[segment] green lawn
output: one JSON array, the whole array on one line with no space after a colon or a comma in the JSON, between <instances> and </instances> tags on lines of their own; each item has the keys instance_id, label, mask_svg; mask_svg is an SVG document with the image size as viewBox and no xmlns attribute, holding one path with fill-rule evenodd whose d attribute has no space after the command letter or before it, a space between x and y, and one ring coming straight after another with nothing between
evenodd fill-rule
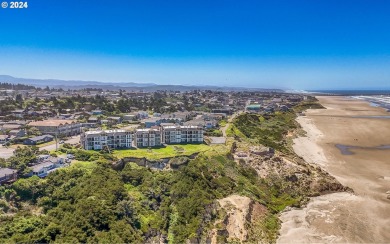
<instances>
[{"instance_id":1,"label":"green lawn","mask_svg":"<svg viewBox=\"0 0 390 244\"><path fill-rule=\"evenodd\" d=\"M114 156L119 158L130 157L142 158L145 157L149 159L157 159L161 158L179 156L181 155L186 156L190 155L194 153L207 151L212 149L211 147L205 144L180 144L176 145L169 145L165 147L161 148L153 148L149 149L145 148L139 149L135 149L115 150L113 153Z\"/></svg>"},{"instance_id":2,"label":"green lawn","mask_svg":"<svg viewBox=\"0 0 390 244\"><path fill-rule=\"evenodd\" d=\"M227 125L227 121L225 120L220 120L218 123L220 127L223 127Z\"/></svg>"},{"instance_id":3,"label":"green lawn","mask_svg":"<svg viewBox=\"0 0 390 244\"><path fill-rule=\"evenodd\" d=\"M45 146L54 145L56 143L55 140L53 141L51 141L36 145L38 148L45 147Z\"/></svg>"}]
</instances>

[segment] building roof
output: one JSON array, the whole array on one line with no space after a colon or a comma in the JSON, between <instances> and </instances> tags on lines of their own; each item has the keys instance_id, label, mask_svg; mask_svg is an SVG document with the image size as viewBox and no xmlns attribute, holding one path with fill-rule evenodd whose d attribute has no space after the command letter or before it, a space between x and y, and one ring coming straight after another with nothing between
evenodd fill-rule
<instances>
[{"instance_id":1,"label":"building roof","mask_svg":"<svg viewBox=\"0 0 390 244\"><path fill-rule=\"evenodd\" d=\"M88 131L84 133L87 135L97 134L108 133L122 133L127 131L122 129L118 129L116 130L104 130Z\"/></svg>"},{"instance_id":2,"label":"building roof","mask_svg":"<svg viewBox=\"0 0 390 244\"><path fill-rule=\"evenodd\" d=\"M164 126L164 129L203 129L199 126L195 125L180 125L176 126Z\"/></svg>"},{"instance_id":3,"label":"building roof","mask_svg":"<svg viewBox=\"0 0 390 244\"><path fill-rule=\"evenodd\" d=\"M52 166L53 164L53 162L44 162L39 164L38 164L31 167L33 171L33 172L37 172L43 168L46 167Z\"/></svg>"},{"instance_id":4,"label":"building roof","mask_svg":"<svg viewBox=\"0 0 390 244\"><path fill-rule=\"evenodd\" d=\"M0 139L7 139L8 137L8 135L0 135Z\"/></svg>"},{"instance_id":5,"label":"building roof","mask_svg":"<svg viewBox=\"0 0 390 244\"><path fill-rule=\"evenodd\" d=\"M22 109L19 109L11 111L13 113L23 113L26 111Z\"/></svg>"},{"instance_id":6,"label":"building roof","mask_svg":"<svg viewBox=\"0 0 390 244\"><path fill-rule=\"evenodd\" d=\"M38 141L42 140L48 137L53 138L55 137L51 135L40 135L42 136L37 136L32 138L28 138L27 140Z\"/></svg>"},{"instance_id":7,"label":"building roof","mask_svg":"<svg viewBox=\"0 0 390 244\"><path fill-rule=\"evenodd\" d=\"M5 129L18 129L22 127L22 125L16 124L4 124L2 127Z\"/></svg>"},{"instance_id":8,"label":"building roof","mask_svg":"<svg viewBox=\"0 0 390 244\"><path fill-rule=\"evenodd\" d=\"M250 109L260 109L261 107L261 105L259 104L250 104L252 105L248 105L247 108Z\"/></svg>"},{"instance_id":9,"label":"building roof","mask_svg":"<svg viewBox=\"0 0 390 244\"><path fill-rule=\"evenodd\" d=\"M0 168L0 177L6 177L4 176L12 174L16 173L16 170L11 169L7 168Z\"/></svg>"},{"instance_id":10,"label":"building roof","mask_svg":"<svg viewBox=\"0 0 390 244\"><path fill-rule=\"evenodd\" d=\"M28 124L31 126L58 126L62 125L75 123L77 121L71 120L45 120L41 121L37 121L31 122Z\"/></svg>"},{"instance_id":11,"label":"building roof","mask_svg":"<svg viewBox=\"0 0 390 244\"><path fill-rule=\"evenodd\" d=\"M144 132L157 131L161 131L159 129L151 128L146 128L142 129L137 129L136 132Z\"/></svg>"}]
</instances>

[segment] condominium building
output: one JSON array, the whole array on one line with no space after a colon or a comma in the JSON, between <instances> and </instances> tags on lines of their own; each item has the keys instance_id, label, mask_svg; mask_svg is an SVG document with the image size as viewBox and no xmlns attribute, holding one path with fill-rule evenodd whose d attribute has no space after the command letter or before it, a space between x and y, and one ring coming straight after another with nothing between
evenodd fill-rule
<instances>
[{"instance_id":1,"label":"condominium building","mask_svg":"<svg viewBox=\"0 0 390 244\"><path fill-rule=\"evenodd\" d=\"M34 127L35 127L43 134L58 135L71 136L75 135L80 134L81 130L82 124L76 121L70 120L44 120L42 121L37 121L31 122L27 125Z\"/></svg>"},{"instance_id":2,"label":"condominium building","mask_svg":"<svg viewBox=\"0 0 390 244\"><path fill-rule=\"evenodd\" d=\"M156 128L148 128L144 129L137 129L135 134L136 142L136 146L139 147L151 147L160 146L162 145L161 138L161 130Z\"/></svg>"},{"instance_id":3,"label":"condominium building","mask_svg":"<svg viewBox=\"0 0 390 244\"><path fill-rule=\"evenodd\" d=\"M89 131L85 132L81 135L80 142L83 148L87 150L100 150L107 146L111 149L124 148L131 148L133 139L133 133L129 131L121 130L104 130L100 131Z\"/></svg>"},{"instance_id":4,"label":"condominium building","mask_svg":"<svg viewBox=\"0 0 390 244\"><path fill-rule=\"evenodd\" d=\"M203 130L202 126L197 126L189 125L183 126L176 125L172 126L163 126L163 134L162 139L163 143L169 144L184 143L202 143L203 141Z\"/></svg>"}]
</instances>

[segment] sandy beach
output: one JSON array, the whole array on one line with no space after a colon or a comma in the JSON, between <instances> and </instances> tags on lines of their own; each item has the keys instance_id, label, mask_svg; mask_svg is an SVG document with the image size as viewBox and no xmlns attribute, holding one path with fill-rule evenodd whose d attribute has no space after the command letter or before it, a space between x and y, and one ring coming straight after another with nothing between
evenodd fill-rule
<instances>
[{"instance_id":1,"label":"sandy beach","mask_svg":"<svg viewBox=\"0 0 390 244\"><path fill-rule=\"evenodd\" d=\"M365 101L355 100L345 97L318 97L320 103L327 109L313 110L308 110L305 115L296 119L307 133L306 137L294 139L294 151L308 162L317 164L334 176L343 184L352 188L356 194L344 193L334 193L313 198L304 209L295 209L281 214L282 227L280 231L279 243L311 243L315 242L360 243L390 243L390 199L387 198L390 192L390 148L377 148L383 145L390 145L390 119L374 118L369 116L385 116L390 114L380 107L373 107ZM341 152L337 145L350 147L345 151Z\"/></svg>"}]
</instances>

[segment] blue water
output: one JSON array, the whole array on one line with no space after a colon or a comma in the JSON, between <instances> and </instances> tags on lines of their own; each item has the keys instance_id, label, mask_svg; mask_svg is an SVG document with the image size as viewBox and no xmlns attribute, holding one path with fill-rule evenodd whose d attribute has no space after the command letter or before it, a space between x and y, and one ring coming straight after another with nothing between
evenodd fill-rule
<instances>
[{"instance_id":1,"label":"blue water","mask_svg":"<svg viewBox=\"0 0 390 244\"><path fill-rule=\"evenodd\" d=\"M390 95L390 90L308 90L308 92L322 93L326 94L343 95L347 96L358 95Z\"/></svg>"}]
</instances>

